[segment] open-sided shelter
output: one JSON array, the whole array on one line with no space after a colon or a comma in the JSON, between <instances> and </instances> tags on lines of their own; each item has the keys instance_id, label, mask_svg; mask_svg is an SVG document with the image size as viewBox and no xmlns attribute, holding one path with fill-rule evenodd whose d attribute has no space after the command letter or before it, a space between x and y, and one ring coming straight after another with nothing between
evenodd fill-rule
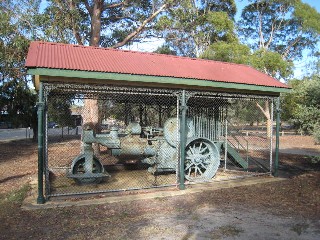
<instances>
[{"instance_id":1,"label":"open-sided shelter","mask_svg":"<svg viewBox=\"0 0 320 240\"><path fill-rule=\"evenodd\" d=\"M289 91L288 86L275 79L248 66L237 64L159 54L45 42L31 42L26 62L28 73L34 76L34 82L39 94L38 110L39 172L39 203L52 196L92 193L177 185L183 190L186 184L252 175L269 174L277 170L278 134L273 134L273 112L277 113L277 126L279 126L279 112L274 110L274 102L278 107L280 93ZM80 125L73 117L77 113L83 117L83 121ZM50 123L54 123L57 128L50 128ZM41 185L45 177L45 186Z\"/></svg>"}]
</instances>

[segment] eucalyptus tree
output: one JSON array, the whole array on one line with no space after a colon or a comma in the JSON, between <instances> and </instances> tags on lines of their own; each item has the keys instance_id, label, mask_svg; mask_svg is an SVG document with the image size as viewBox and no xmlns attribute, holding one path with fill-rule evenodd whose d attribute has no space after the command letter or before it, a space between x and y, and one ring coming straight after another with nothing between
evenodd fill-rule
<instances>
[{"instance_id":1,"label":"eucalyptus tree","mask_svg":"<svg viewBox=\"0 0 320 240\"><path fill-rule=\"evenodd\" d=\"M278 79L287 79L292 75L294 66L292 61L298 59L302 56L303 50L307 49L312 50L316 50L316 45L319 41L320 26L316 23L320 22L320 14L313 8L299 0L250 0L248 5L243 9L240 21L238 23L238 30L242 43L237 40L231 42L221 42L213 43L204 53L201 57L217 60L247 64L269 75ZM270 126L271 116L269 105L266 100L263 108L261 103L256 103L257 107L261 110L267 120L267 126Z\"/></svg>"},{"instance_id":2,"label":"eucalyptus tree","mask_svg":"<svg viewBox=\"0 0 320 240\"><path fill-rule=\"evenodd\" d=\"M167 7L174 1L130 0L62 0L47 0L48 4L40 18L43 23L42 30L49 40L73 43L81 45L101 46L106 47L121 47L129 43L139 37L146 37L150 36L153 24L157 16L167 9Z\"/></svg>"},{"instance_id":3,"label":"eucalyptus tree","mask_svg":"<svg viewBox=\"0 0 320 240\"><path fill-rule=\"evenodd\" d=\"M239 33L242 38L242 42L248 44L255 52L256 57L253 58L253 65L267 74L277 78L287 79L291 75L293 68L293 61L301 58L304 50L309 50L315 52L320 39L320 13L314 8L300 0L250 0L248 5L244 8L241 15L241 19L238 23ZM258 104L257 105L269 121L270 115L269 109L266 102L265 109Z\"/></svg>"},{"instance_id":4,"label":"eucalyptus tree","mask_svg":"<svg viewBox=\"0 0 320 240\"><path fill-rule=\"evenodd\" d=\"M6 116L6 121L12 122L13 126L32 126L36 132L36 112L34 107L36 100L36 96L34 91L29 86L30 79L26 77L26 72L24 66L25 57L28 49L29 41L29 37L33 36L31 29L33 24L32 17L33 10L39 6L39 1L27 0L22 2L29 5L21 7L21 2L9 1L4 0L0 4L0 111L2 116Z\"/></svg>"},{"instance_id":5,"label":"eucalyptus tree","mask_svg":"<svg viewBox=\"0 0 320 240\"><path fill-rule=\"evenodd\" d=\"M244 8L241 15L241 19L238 24L239 32L243 42L250 45L253 50L261 49L270 50L279 53L285 60L296 60L302 57L303 50L307 49L314 50L319 42L320 26L320 13L314 8L300 0L249 0L250 4Z\"/></svg>"},{"instance_id":6,"label":"eucalyptus tree","mask_svg":"<svg viewBox=\"0 0 320 240\"><path fill-rule=\"evenodd\" d=\"M159 31L159 36L165 38L167 47L168 46L179 55L193 57L199 57L208 46L214 42L219 41L231 41L235 38L234 29L234 16L236 12L236 6L234 0L179 0L178 3L170 7L166 12L167 13L161 15L155 27Z\"/></svg>"},{"instance_id":7,"label":"eucalyptus tree","mask_svg":"<svg viewBox=\"0 0 320 240\"><path fill-rule=\"evenodd\" d=\"M313 134L317 142L320 143L320 82L320 78L318 74L313 74L313 75L306 77L301 80L291 80L289 83L292 88L291 92L285 95L282 101L283 109L283 115L284 119L292 122L296 128L298 128L302 133L309 134Z\"/></svg>"}]
</instances>

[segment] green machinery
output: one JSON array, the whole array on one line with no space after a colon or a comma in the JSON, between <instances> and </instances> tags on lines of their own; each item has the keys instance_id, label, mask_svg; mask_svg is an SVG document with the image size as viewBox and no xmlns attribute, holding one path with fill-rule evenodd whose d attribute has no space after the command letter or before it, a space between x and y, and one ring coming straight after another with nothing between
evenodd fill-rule
<instances>
[{"instance_id":1,"label":"green machinery","mask_svg":"<svg viewBox=\"0 0 320 240\"><path fill-rule=\"evenodd\" d=\"M82 135L83 153L75 158L68 173L68 177L72 178L79 183L99 183L103 178L111 176L105 170L98 158L94 156L93 144L97 143L107 147L109 154L120 159L131 158L135 158L145 164L149 165L148 171L153 174L176 171L179 163L179 151L180 147L179 132L179 120L176 118L168 118L162 129L149 127L142 128L137 122L133 122L128 125L126 129L126 134L119 134L118 128L111 128L109 133L105 134L96 134L90 129L84 130ZM214 177L219 167L221 158L220 153L226 146L226 142L218 140L218 135L221 135L221 127L214 121L209 120L205 118L193 117L195 118L187 118L185 154L184 165L185 178L189 181L207 181ZM247 168L247 164L241 157L232 147L228 146L228 156L239 164L242 168Z\"/></svg>"}]
</instances>

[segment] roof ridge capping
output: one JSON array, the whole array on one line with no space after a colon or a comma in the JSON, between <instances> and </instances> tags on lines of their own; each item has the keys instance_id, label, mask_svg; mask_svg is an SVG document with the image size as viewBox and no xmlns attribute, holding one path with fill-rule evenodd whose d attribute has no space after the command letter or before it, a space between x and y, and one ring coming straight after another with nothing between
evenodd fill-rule
<instances>
[{"instance_id":1,"label":"roof ridge capping","mask_svg":"<svg viewBox=\"0 0 320 240\"><path fill-rule=\"evenodd\" d=\"M42 44L51 45L56 45L72 47L89 48L100 50L110 51L114 51L127 52L133 54L138 54L153 55L171 58L175 58L182 59L192 60L210 62L214 62L222 64L231 65L236 65L236 66L240 65L253 68L250 65L233 63L231 62L226 62L214 60L198 58L182 56L172 55L168 54L164 54L152 52L144 52L133 50L122 49L118 49L110 47L100 47L84 45L75 44L59 43L54 42L38 41L33 41L32 43Z\"/></svg>"}]
</instances>

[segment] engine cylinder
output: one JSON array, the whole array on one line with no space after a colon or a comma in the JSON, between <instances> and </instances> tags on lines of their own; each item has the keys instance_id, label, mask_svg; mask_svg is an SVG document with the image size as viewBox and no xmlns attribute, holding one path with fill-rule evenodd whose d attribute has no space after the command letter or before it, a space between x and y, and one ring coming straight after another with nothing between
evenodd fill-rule
<instances>
[{"instance_id":1,"label":"engine cylinder","mask_svg":"<svg viewBox=\"0 0 320 240\"><path fill-rule=\"evenodd\" d=\"M119 140L121 143L120 151L119 155L124 156L139 156L148 157L153 156L157 153L155 149L152 145L148 145L148 140L144 138L141 138L137 135L129 135Z\"/></svg>"}]
</instances>

